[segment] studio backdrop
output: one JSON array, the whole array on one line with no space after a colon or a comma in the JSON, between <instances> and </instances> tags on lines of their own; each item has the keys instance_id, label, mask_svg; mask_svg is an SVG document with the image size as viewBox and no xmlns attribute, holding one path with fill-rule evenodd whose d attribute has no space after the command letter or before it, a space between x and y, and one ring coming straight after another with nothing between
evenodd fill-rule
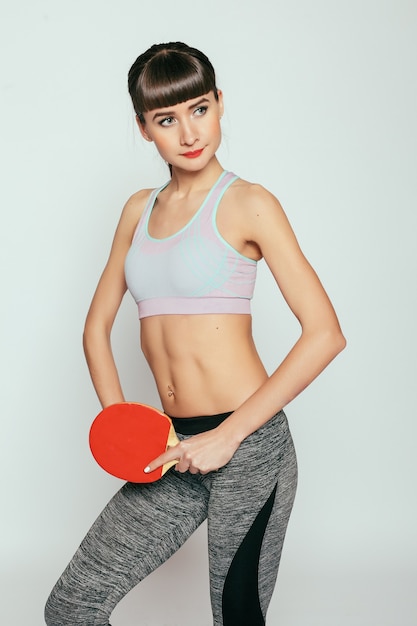
<instances>
[{"instance_id":1,"label":"studio backdrop","mask_svg":"<svg viewBox=\"0 0 417 626\"><path fill-rule=\"evenodd\" d=\"M0 204L1 304L1 589L0 620L9 626L43 625L43 606L51 588L94 519L122 483L101 471L88 452L88 429L99 408L83 356L81 338L86 311L107 258L120 211L128 197L140 188L160 185L168 179L168 168L138 134L127 92L126 75L133 60L152 43L179 39L204 50L213 62L225 98L224 135L219 157L223 167L268 188L281 200L306 255L316 269L337 310L349 346L306 391L286 408L299 459L299 487L268 620L271 626L413 626L417 623L416 580L416 331L416 141L417 4L410 0L298 0L179 2L102 1L2 0L0 4L1 168ZM210 626L205 524L173 558L128 595L114 612L113 626ZM253 305L254 331L260 353L271 373L299 335L299 327L262 262ZM160 406L154 384L140 351L137 312L132 298L126 295L113 332L113 345L126 398Z\"/></svg>"}]
</instances>

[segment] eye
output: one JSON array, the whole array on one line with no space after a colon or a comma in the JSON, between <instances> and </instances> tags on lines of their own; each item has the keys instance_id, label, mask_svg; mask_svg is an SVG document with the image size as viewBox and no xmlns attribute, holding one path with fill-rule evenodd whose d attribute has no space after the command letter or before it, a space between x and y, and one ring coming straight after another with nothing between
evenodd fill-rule
<instances>
[{"instance_id":1,"label":"eye","mask_svg":"<svg viewBox=\"0 0 417 626\"><path fill-rule=\"evenodd\" d=\"M162 126L169 126L173 124L175 120L174 119L173 117L167 117L163 119L158 123Z\"/></svg>"},{"instance_id":2,"label":"eye","mask_svg":"<svg viewBox=\"0 0 417 626\"><path fill-rule=\"evenodd\" d=\"M196 109L195 108L194 114L197 116L203 116L207 111L208 107L206 106L201 106Z\"/></svg>"}]
</instances>

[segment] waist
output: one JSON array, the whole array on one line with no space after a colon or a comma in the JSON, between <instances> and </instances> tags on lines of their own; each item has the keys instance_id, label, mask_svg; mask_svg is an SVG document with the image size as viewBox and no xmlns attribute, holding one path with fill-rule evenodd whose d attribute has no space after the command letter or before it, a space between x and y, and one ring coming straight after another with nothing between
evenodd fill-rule
<instances>
[{"instance_id":1,"label":"waist","mask_svg":"<svg viewBox=\"0 0 417 626\"><path fill-rule=\"evenodd\" d=\"M161 315L146 318L141 321L141 347L155 380L164 411L169 415L185 417L216 414L240 406L268 377L256 351L251 333L251 315Z\"/></svg>"},{"instance_id":2,"label":"waist","mask_svg":"<svg viewBox=\"0 0 417 626\"><path fill-rule=\"evenodd\" d=\"M223 422L226 418L230 416L233 411L212 415L208 415L180 418L169 416L176 432L185 435L194 435L214 429Z\"/></svg>"}]
</instances>

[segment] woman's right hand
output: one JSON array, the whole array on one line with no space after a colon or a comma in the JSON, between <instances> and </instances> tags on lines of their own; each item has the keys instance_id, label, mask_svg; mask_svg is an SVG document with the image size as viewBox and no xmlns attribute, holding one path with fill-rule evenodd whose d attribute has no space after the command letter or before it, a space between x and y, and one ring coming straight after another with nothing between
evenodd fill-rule
<instances>
[{"instance_id":1,"label":"woman's right hand","mask_svg":"<svg viewBox=\"0 0 417 626\"><path fill-rule=\"evenodd\" d=\"M145 469L145 473L149 473L171 461L178 460L175 469L180 472L184 472L189 471L194 474L198 473L205 474L219 469L228 463L239 446L239 442L226 437L220 425L219 427L193 436L172 447L155 459L153 459Z\"/></svg>"}]
</instances>

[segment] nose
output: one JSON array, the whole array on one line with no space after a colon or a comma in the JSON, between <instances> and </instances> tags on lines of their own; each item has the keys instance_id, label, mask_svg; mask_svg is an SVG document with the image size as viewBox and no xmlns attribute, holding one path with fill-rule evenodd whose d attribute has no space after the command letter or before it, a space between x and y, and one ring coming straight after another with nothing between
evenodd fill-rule
<instances>
[{"instance_id":1,"label":"nose","mask_svg":"<svg viewBox=\"0 0 417 626\"><path fill-rule=\"evenodd\" d=\"M198 135L195 127L192 121L188 120L186 121L182 121L180 129L180 142L182 146L192 146L198 139Z\"/></svg>"}]
</instances>

